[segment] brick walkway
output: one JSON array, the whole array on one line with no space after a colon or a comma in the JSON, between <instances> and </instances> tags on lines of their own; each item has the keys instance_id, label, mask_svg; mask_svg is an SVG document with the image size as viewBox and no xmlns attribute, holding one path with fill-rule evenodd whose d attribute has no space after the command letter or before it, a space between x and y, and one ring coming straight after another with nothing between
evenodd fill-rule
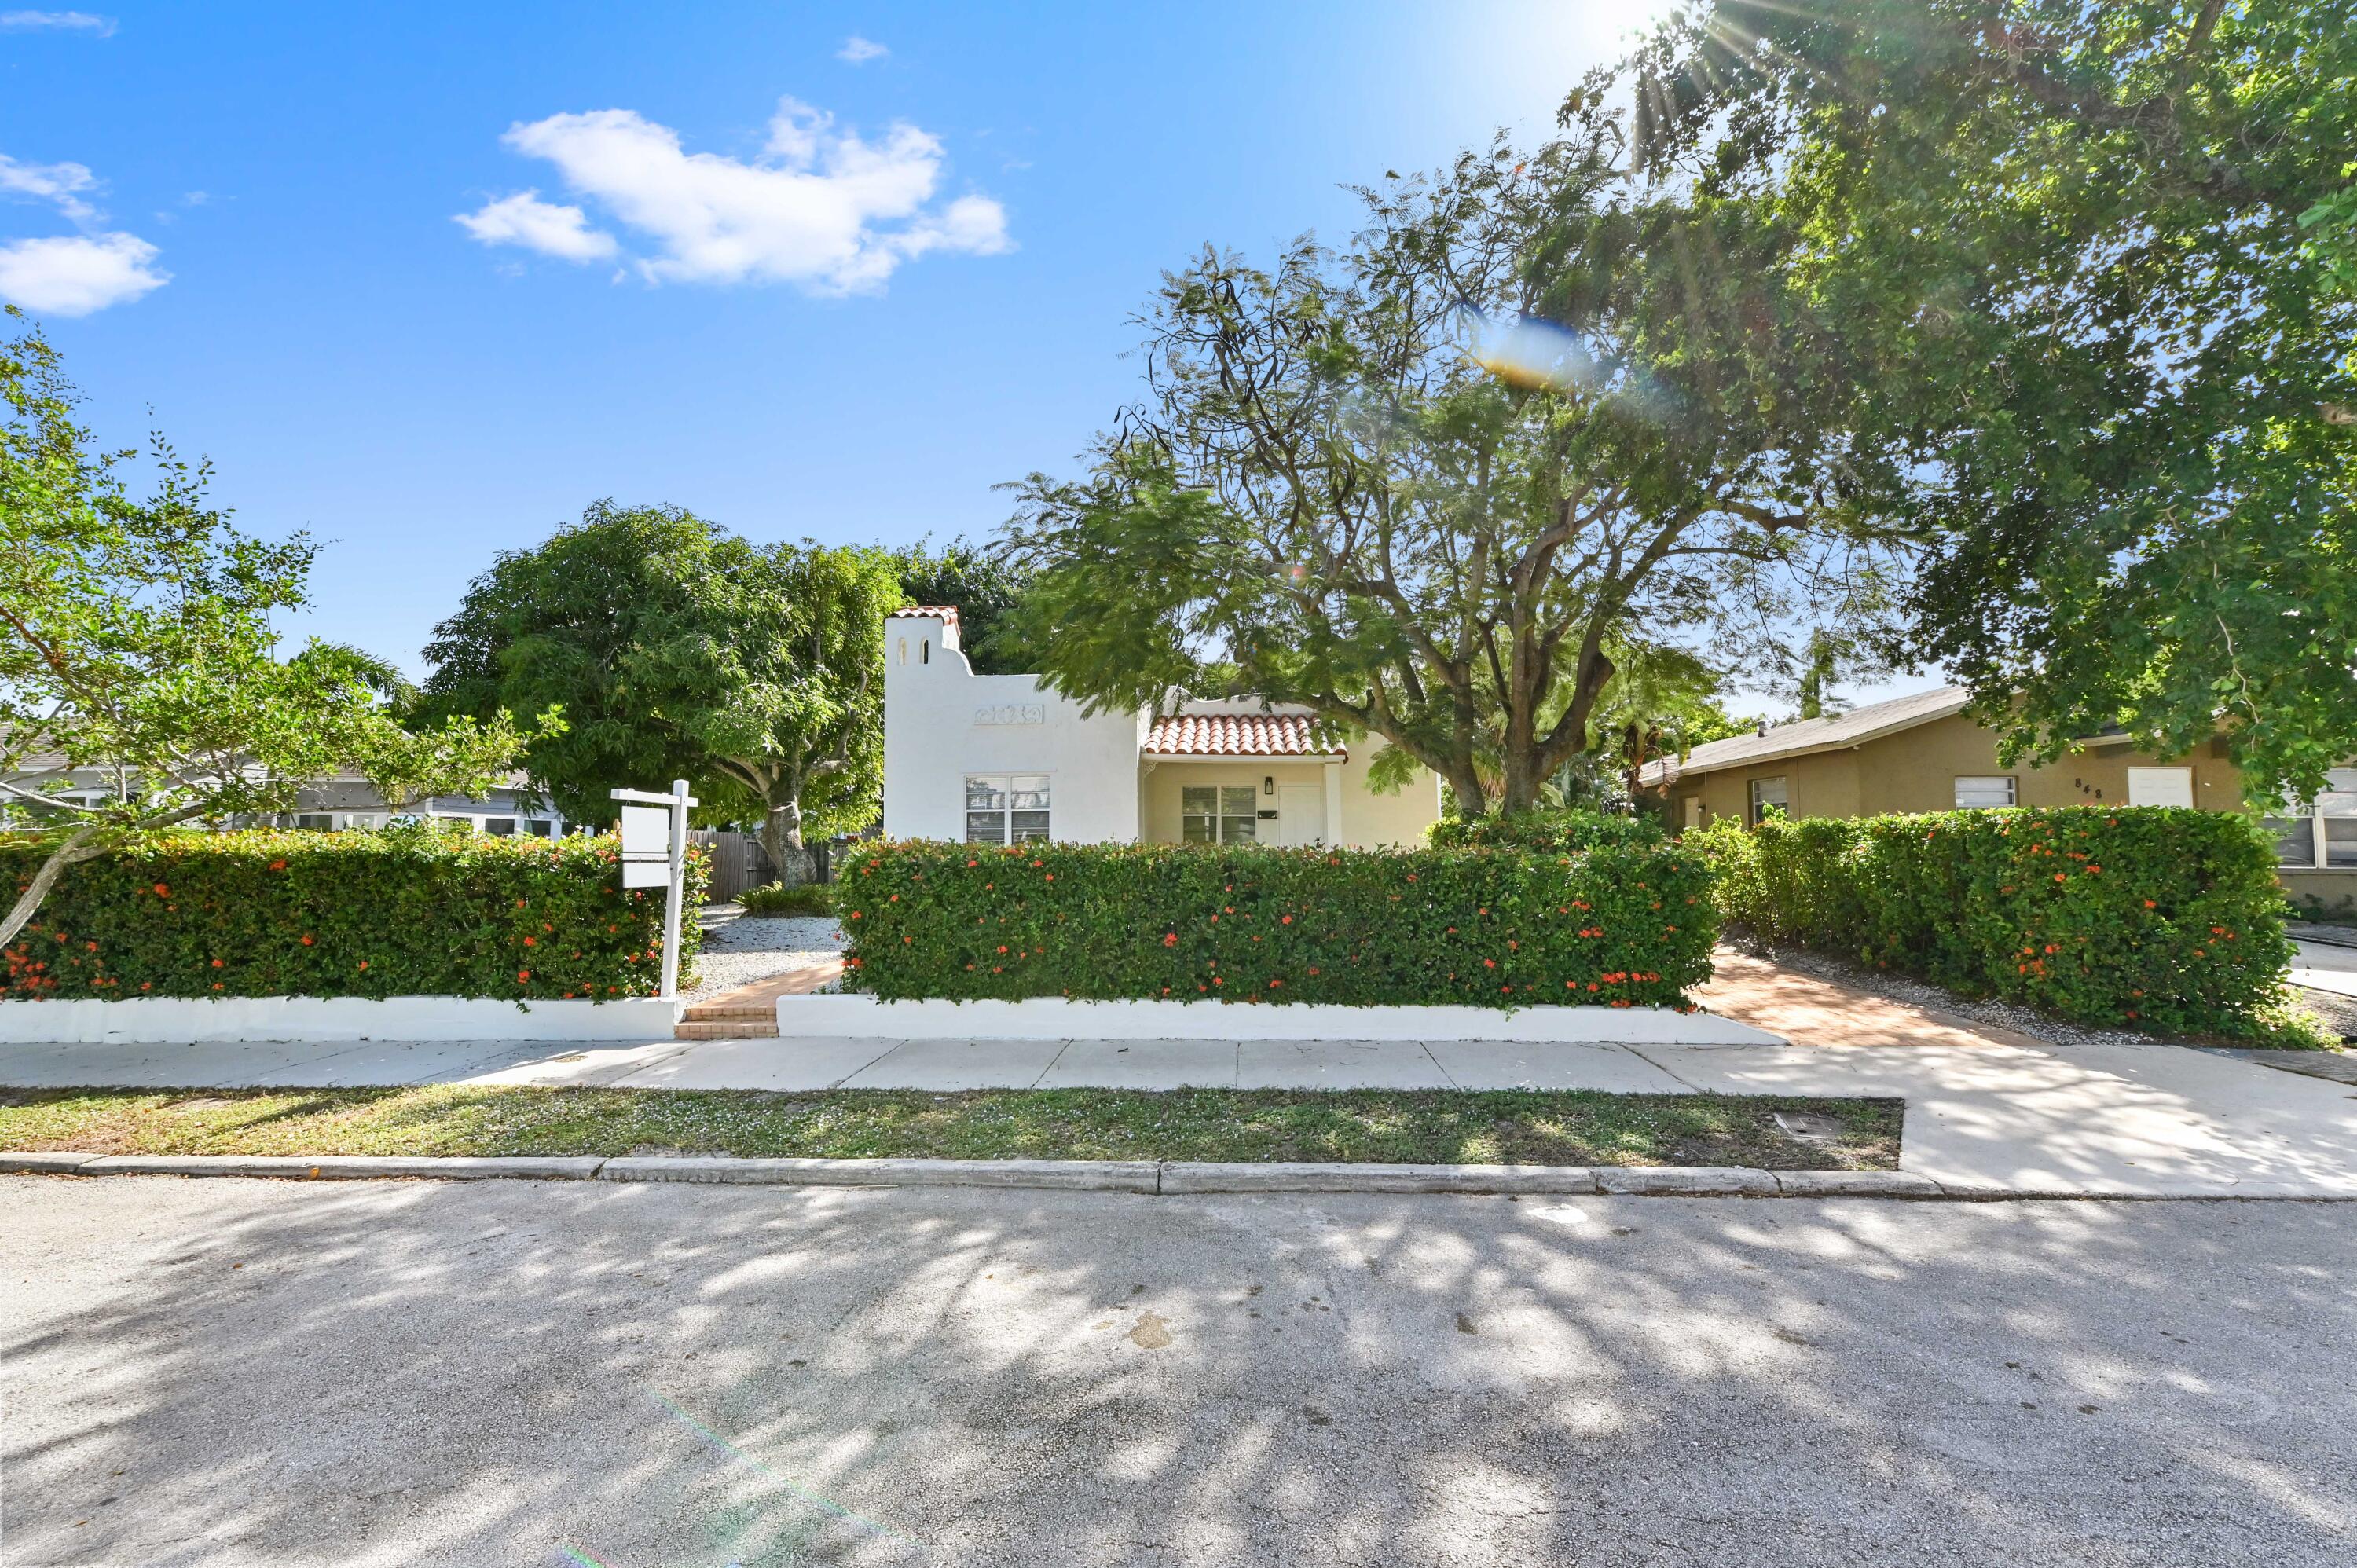
<instances>
[{"instance_id":1,"label":"brick walkway","mask_svg":"<svg viewBox=\"0 0 2357 1568\"><path fill-rule=\"evenodd\" d=\"M687 1006L674 1028L675 1039L745 1038L777 1036L775 1003L780 996L817 992L834 981L843 970L840 958L799 969L788 971L734 988Z\"/></svg>"},{"instance_id":2,"label":"brick walkway","mask_svg":"<svg viewBox=\"0 0 2357 1568\"><path fill-rule=\"evenodd\" d=\"M1849 985L1793 972L1721 945L1714 951L1715 977L1693 994L1713 1013L1786 1036L1796 1045L1860 1047L1920 1046L1966 1047L2011 1046L2042 1049L2042 1042L2019 1032L1881 996Z\"/></svg>"}]
</instances>

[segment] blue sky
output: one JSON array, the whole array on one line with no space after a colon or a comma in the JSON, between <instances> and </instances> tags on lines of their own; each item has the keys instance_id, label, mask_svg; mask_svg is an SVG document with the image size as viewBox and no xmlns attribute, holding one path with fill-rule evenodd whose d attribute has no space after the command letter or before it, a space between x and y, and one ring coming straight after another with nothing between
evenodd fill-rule
<instances>
[{"instance_id":1,"label":"blue sky","mask_svg":"<svg viewBox=\"0 0 2357 1568\"><path fill-rule=\"evenodd\" d=\"M534 543L596 498L680 504L754 537L886 542L990 533L1006 511L994 484L1069 462L1135 384L1131 315L1166 269L1210 242L1262 255L1305 229L1339 238L1352 221L1345 183L1437 164L1500 126L1540 134L1565 90L1663 0L1205 3L1184 6L854 5L266 6L221 4L12 11L0 4L0 288L36 306L110 441L131 443L153 424L219 466L218 499L263 532L307 529L326 542L307 628L407 662L496 549Z\"/></svg>"}]
</instances>

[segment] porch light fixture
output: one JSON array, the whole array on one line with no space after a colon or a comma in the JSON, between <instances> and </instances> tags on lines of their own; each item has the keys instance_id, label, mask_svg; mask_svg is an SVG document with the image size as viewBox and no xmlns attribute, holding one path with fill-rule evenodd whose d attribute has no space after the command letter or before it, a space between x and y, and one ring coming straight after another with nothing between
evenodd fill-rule
<instances>
[{"instance_id":1,"label":"porch light fixture","mask_svg":"<svg viewBox=\"0 0 2357 1568\"><path fill-rule=\"evenodd\" d=\"M1263 783L1263 795L1274 795L1274 776L1265 776Z\"/></svg>"}]
</instances>

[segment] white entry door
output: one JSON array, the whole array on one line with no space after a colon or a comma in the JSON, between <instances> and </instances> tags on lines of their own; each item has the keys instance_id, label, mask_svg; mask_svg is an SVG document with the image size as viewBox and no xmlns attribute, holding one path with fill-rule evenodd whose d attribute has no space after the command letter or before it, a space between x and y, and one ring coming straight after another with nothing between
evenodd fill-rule
<instances>
[{"instance_id":1,"label":"white entry door","mask_svg":"<svg viewBox=\"0 0 2357 1568\"><path fill-rule=\"evenodd\" d=\"M1323 787L1314 784L1283 784L1277 790L1278 818L1273 843L1284 846L1310 847L1321 843L1324 833Z\"/></svg>"},{"instance_id":2,"label":"white entry door","mask_svg":"<svg viewBox=\"0 0 2357 1568\"><path fill-rule=\"evenodd\" d=\"M2191 769L2188 768L2152 767L2148 768L2131 767L2127 768L2128 803L2132 806L2170 807L2191 808L2194 804Z\"/></svg>"}]
</instances>

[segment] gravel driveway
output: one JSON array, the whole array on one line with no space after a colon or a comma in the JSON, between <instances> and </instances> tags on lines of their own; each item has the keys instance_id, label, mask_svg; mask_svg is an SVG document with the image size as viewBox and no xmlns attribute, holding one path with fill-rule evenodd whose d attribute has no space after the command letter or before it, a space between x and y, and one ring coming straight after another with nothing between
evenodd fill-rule
<instances>
[{"instance_id":1,"label":"gravel driveway","mask_svg":"<svg viewBox=\"0 0 2357 1568\"><path fill-rule=\"evenodd\" d=\"M776 974L825 961L838 955L846 944L834 917L759 918L728 914L725 910L706 912L707 924L697 960L698 985L681 993L693 1002Z\"/></svg>"}]
</instances>

